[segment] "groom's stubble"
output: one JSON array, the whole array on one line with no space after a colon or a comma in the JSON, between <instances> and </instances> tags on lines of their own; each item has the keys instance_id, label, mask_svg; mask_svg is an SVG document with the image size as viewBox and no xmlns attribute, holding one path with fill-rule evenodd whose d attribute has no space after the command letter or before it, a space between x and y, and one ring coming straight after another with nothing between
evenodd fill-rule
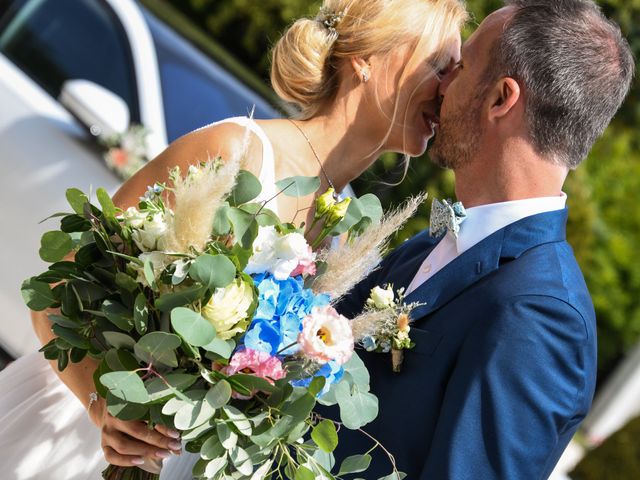
<instances>
[{"instance_id":1,"label":"groom's stubble","mask_svg":"<svg viewBox=\"0 0 640 480\"><path fill-rule=\"evenodd\" d=\"M443 168L455 170L467 165L472 161L479 147L481 139L484 133L480 120L481 108L487 88L480 88L469 103L459 102L457 107L440 118L440 124L434 141L429 151L429 157L435 164Z\"/></svg>"}]
</instances>

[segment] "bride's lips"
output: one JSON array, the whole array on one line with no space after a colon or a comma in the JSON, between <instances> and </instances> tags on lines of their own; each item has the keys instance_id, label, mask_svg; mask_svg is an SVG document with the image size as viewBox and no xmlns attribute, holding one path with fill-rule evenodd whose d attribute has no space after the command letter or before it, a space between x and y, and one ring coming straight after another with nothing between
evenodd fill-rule
<instances>
[{"instance_id":1,"label":"bride's lips","mask_svg":"<svg viewBox=\"0 0 640 480\"><path fill-rule=\"evenodd\" d=\"M439 124L439 119L437 115L426 112L422 112L422 116L425 128L429 133L430 136L434 134L436 128Z\"/></svg>"}]
</instances>

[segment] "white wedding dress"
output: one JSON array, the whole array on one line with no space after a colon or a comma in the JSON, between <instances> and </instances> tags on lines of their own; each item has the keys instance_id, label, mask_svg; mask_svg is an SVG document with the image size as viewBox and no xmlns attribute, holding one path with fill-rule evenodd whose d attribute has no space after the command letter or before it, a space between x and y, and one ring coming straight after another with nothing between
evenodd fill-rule
<instances>
[{"instance_id":1,"label":"white wedding dress","mask_svg":"<svg viewBox=\"0 0 640 480\"><path fill-rule=\"evenodd\" d=\"M107 465L100 446L100 432L90 420L83 406L70 390L61 382L41 352L33 352L13 362L0 372L0 480L98 480ZM261 127L254 121L246 117L236 117L219 122L232 122L248 128L263 142L263 158L260 177L263 189L258 199L270 200L276 195L274 152L271 144ZM161 480L191 480L191 470L198 456L184 452L180 456L172 457L164 461ZM277 211L274 199L269 205L270 210Z\"/></svg>"}]
</instances>

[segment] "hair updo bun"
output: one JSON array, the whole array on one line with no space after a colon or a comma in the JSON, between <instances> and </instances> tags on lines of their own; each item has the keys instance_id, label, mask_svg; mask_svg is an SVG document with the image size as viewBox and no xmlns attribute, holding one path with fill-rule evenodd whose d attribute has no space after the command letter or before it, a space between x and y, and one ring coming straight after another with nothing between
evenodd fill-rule
<instances>
[{"instance_id":1,"label":"hair updo bun","mask_svg":"<svg viewBox=\"0 0 640 480\"><path fill-rule=\"evenodd\" d=\"M366 59L374 55L384 55L411 41L417 49L437 54L446 40L458 35L460 27L467 17L462 0L325 0L315 19L302 18L291 25L274 47L272 56L271 79L273 88L282 99L297 106L300 111L299 118L306 119L312 117L333 98L338 89L340 80L337 70L343 61L356 57ZM420 39L427 40L419 44Z\"/></svg>"},{"instance_id":2,"label":"hair updo bun","mask_svg":"<svg viewBox=\"0 0 640 480\"><path fill-rule=\"evenodd\" d=\"M277 94L285 101L295 104L300 110L302 118L307 118L313 115L326 98L330 95L335 83L331 81L331 56L332 48L337 36L318 20L303 18L292 24L274 47L272 55L271 80L272 85Z\"/></svg>"}]
</instances>

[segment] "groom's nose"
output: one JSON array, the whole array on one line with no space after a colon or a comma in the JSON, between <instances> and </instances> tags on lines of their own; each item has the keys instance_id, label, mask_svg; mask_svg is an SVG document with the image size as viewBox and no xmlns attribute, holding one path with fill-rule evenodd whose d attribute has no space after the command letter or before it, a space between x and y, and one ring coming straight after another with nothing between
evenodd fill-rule
<instances>
[{"instance_id":1,"label":"groom's nose","mask_svg":"<svg viewBox=\"0 0 640 480\"><path fill-rule=\"evenodd\" d=\"M454 77L454 72L449 72L442 77L438 88L438 94L442 100L447 90L450 84Z\"/></svg>"}]
</instances>

